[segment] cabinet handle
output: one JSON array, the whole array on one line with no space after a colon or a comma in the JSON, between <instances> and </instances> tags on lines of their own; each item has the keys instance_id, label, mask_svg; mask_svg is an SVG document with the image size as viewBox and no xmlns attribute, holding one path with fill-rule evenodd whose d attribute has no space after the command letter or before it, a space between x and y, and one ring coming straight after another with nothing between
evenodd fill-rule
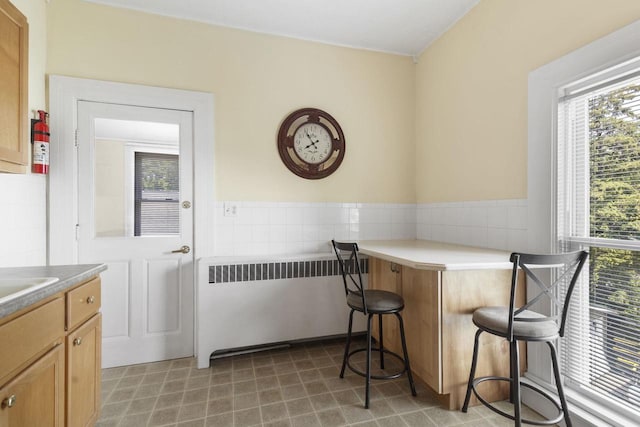
<instances>
[{"instance_id":1,"label":"cabinet handle","mask_svg":"<svg viewBox=\"0 0 640 427\"><path fill-rule=\"evenodd\" d=\"M5 408L10 408L14 406L16 401L16 397L15 394L3 399L1 406L3 410Z\"/></svg>"},{"instance_id":2,"label":"cabinet handle","mask_svg":"<svg viewBox=\"0 0 640 427\"><path fill-rule=\"evenodd\" d=\"M398 264L391 262L390 265L390 270L395 273L400 273L400 268Z\"/></svg>"},{"instance_id":3,"label":"cabinet handle","mask_svg":"<svg viewBox=\"0 0 640 427\"><path fill-rule=\"evenodd\" d=\"M95 297L93 296L89 296L86 301L88 305L89 304L93 304L95 301Z\"/></svg>"},{"instance_id":4,"label":"cabinet handle","mask_svg":"<svg viewBox=\"0 0 640 427\"><path fill-rule=\"evenodd\" d=\"M78 346L82 344L82 338L80 337L73 339L73 344L74 346Z\"/></svg>"}]
</instances>

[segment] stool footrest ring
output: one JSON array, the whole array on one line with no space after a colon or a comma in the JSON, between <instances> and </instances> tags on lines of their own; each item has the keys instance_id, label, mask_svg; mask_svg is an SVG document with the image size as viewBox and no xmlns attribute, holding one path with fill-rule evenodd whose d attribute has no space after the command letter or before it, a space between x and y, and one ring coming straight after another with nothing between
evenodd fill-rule
<instances>
[{"instance_id":1,"label":"stool footrest ring","mask_svg":"<svg viewBox=\"0 0 640 427\"><path fill-rule=\"evenodd\" d=\"M560 405L548 392L534 385L520 381L520 385L529 389L541 395L553 404L557 409L559 414L555 418L548 420L531 420L522 418L520 422L533 425L555 425L564 418L564 414ZM516 420L514 416L499 409L491 403L485 400L476 389L476 386L481 383L487 381L502 381L511 383L511 379L506 377L489 376L475 378L472 383L472 391L480 402L494 412L502 416L512 420Z\"/></svg>"},{"instance_id":2,"label":"stool footrest ring","mask_svg":"<svg viewBox=\"0 0 640 427\"><path fill-rule=\"evenodd\" d=\"M404 368L399 372L388 375L370 375L371 379L393 379L398 378L407 371L406 366L404 359L397 354L386 349L383 349L383 353L387 354L401 361ZM351 356L357 353L368 351L366 348L362 348L350 352L347 357L347 367L353 372L361 376L366 377L366 373L356 368L351 365L350 360ZM372 347L370 352L379 352L381 349Z\"/></svg>"}]
</instances>

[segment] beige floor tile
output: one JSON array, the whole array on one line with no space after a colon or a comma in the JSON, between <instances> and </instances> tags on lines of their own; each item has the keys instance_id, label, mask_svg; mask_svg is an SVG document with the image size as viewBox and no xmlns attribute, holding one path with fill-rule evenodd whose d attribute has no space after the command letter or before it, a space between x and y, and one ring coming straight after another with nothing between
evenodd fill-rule
<instances>
[{"instance_id":1,"label":"beige floor tile","mask_svg":"<svg viewBox=\"0 0 640 427\"><path fill-rule=\"evenodd\" d=\"M291 421L293 427L320 427L321 425L319 420L316 415L312 413L313 414L308 414L292 418Z\"/></svg>"},{"instance_id":2,"label":"beige floor tile","mask_svg":"<svg viewBox=\"0 0 640 427\"><path fill-rule=\"evenodd\" d=\"M96 426L103 427L151 426L178 427L251 427L338 427L344 425L366 427L505 427L513 425L512 421L498 416L483 406L471 407L467 413L442 409L436 396L422 384L417 384L418 396L411 396L406 376L393 380L374 380L372 384L370 409L364 409L365 379L347 370L344 379L338 378L344 347L334 342L327 345L308 344L250 354L215 359L208 369L197 369L193 358L107 369L103 370L102 397L102 413ZM523 416L538 420L541 416L523 406ZM496 405L507 411L513 410L508 402L501 402ZM392 368L393 358L386 361L387 372Z\"/></svg>"},{"instance_id":3,"label":"beige floor tile","mask_svg":"<svg viewBox=\"0 0 640 427\"><path fill-rule=\"evenodd\" d=\"M208 402L208 406L207 415L218 415L229 412L233 412L233 400L231 397L221 398L221 399L211 400Z\"/></svg>"},{"instance_id":4,"label":"beige floor tile","mask_svg":"<svg viewBox=\"0 0 640 427\"><path fill-rule=\"evenodd\" d=\"M339 408L335 408L324 411L316 413L321 425L324 427L337 427L342 426L348 424L342 412Z\"/></svg>"},{"instance_id":5,"label":"beige floor tile","mask_svg":"<svg viewBox=\"0 0 640 427\"><path fill-rule=\"evenodd\" d=\"M215 415L207 417L205 421L205 427L233 427L234 418L232 412L227 412L229 413Z\"/></svg>"},{"instance_id":6,"label":"beige floor tile","mask_svg":"<svg viewBox=\"0 0 640 427\"><path fill-rule=\"evenodd\" d=\"M252 408L247 410L239 411L234 411L234 426L239 427L247 427L261 424L261 416L259 408Z\"/></svg>"},{"instance_id":7,"label":"beige floor tile","mask_svg":"<svg viewBox=\"0 0 640 427\"><path fill-rule=\"evenodd\" d=\"M284 402L281 402L268 405L262 405L260 408L263 422L267 423L288 418L288 414L287 409Z\"/></svg>"},{"instance_id":8,"label":"beige floor tile","mask_svg":"<svg viewBox=\"0 0 640 427\"><path fill-rule=\"evenodd\" d=\"M289 415L292 417L312 412L314 411L314 409L310 400L310 399L305 397L300 399L292 400L285 402Z\"/></svg>"}]
</instances>

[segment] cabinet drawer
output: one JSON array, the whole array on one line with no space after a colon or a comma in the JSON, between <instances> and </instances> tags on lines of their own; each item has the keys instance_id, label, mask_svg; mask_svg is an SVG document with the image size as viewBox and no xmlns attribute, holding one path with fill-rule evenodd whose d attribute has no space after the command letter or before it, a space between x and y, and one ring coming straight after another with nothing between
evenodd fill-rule
<instances>
[{"instance_id":1,"label":"cabinet drawer","mask_svg":"<svg viewBox=\"0 0 640 427\"><path fill-rule=\"evenodd\" d=\"M0 327L0 371L0 384L4 383L8 376L16 374L19 369L32 361L38 356L44 353L56 343L60 343L64 334L64 298L58 298L19 317Z\"/></svg>"},{"instance_id":2,"label":"cabinet drawer","mask_svg":"<svg viewBox=\"0 0 640 427\"><path fill-rule=\"evenodd\" d=\"M67 330L72 330L83 321L89 318L98 311L101 305L101 298L100 279L97 277L88 282L66 293L67 312L66 321Z\"/></svg>"}]
</instances>

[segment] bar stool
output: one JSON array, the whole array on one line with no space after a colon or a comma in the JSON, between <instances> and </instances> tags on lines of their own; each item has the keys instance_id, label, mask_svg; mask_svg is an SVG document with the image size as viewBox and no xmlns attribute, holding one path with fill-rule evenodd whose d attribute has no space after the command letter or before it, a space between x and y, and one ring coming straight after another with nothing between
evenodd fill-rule
<instances>
[{"instance_id":1,"label":"bar stool","mask_svg":"<svg viewBox=\"0 0 640 427\"><path fill-rule=\"evenodd\" d=\"M569 253L552 255L538 255L519 253L512 253L510 259L513 264L509 307L483 307L474 311L472 318L478 329L476 333L473 355L467 390L462 412L467 412L472 391L481 403L493 411L514 421L517 427L522 424L549 425L555 424L564 418L566 425L571 427L571 422L560 375L554 341L564 336L566 319L571 296L580 273L589 255L583 250ZM518 341L533 342L546 342L550 350L555 380L560 404L546 391L536 386L520 382L519 352ZM510 378L493 376L474 378L477 364L479 339L483 331L506 339L510 344ZM521 419L521 386L526 387L541 395L552 403L558 411L558 415L553 419L544 421ZM510 383L510 400L514 407L514 416L506 413L485 400L476 389L477 385L485 381L505 381ZM517 280L519 269L525 272L530 285L536 284L541 290L523 306L519 308L515 307ZM556 315L544 315L531 310L532 305L547 298L552 304ZM566 284L566 292L564 298L558 297L560 284Z\"/></svg>"},{"instance_id":2,"label":"bar stool","mask_svg":"<svg viewBox=\"0 0 640 427\"><path fill-rule=\"evenodd\" d=\"M400 313L404 307L404 299L399 295L389 291L364 289L362 278L362 268L358 253L359 249L357 243L345 243L332 240L332 244L337 257L343 279L347 300L347 305L351 308L349 320L347 339L340 376L343 379L346 366L355 373L366 378L365 395L365 408L369 409L370 399L370 385L371 379L394 379L399 377L406 371L412 395L417 396L411 371L405 338L403 321ZM402 347L404 357L385 349L383 345L382 315L396 315L399 323ZM353 317L355 311L363 313L367 318L367 347L350 351ZM384 369L384 355L387 354L401 361L403 368L398 372L387 375L371 375L371 351L378 351L380 356L380 369ZM366 371L364 372L354 367L350 362L351 355L366 351ZM372 347L371 327L374 315L378 315L379 323L379 342L377 348Z\"/></svg>"}]
</instances>

